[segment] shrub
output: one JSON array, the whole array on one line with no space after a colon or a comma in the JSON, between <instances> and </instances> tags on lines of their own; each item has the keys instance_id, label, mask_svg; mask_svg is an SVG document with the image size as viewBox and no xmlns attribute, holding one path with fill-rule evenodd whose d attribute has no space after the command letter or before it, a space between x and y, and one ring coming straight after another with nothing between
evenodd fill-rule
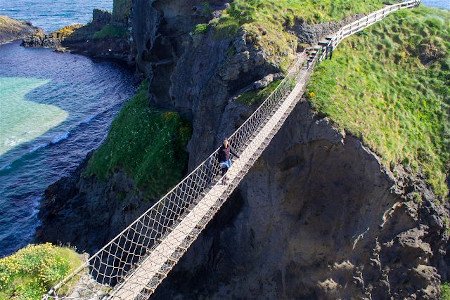
<instances>
[{"instance_id":1,"label":"shrub","mask_svg":"<svg viewBox=\"0 0 450 300\"><path fill-rule=\"evenodd\" d=\"M74 250L64 247L64 248L53 246L48 243L40 245L30 245L22 249L10 256L0 259L0 299L41 299L44 294L52 287L82 264L82 258Z\"/></svg>"},{"instance_id":2,"label":"shrub","mask_svg":"<svg viewBox=\"0 0 450 300\"><path fill-rule=\"evenodd\" d=\"M94 33L93 38L96 39L117 38L121 38L126 36L127 34L127 29L121 26L111 25L113 24L110 24L106 25L100 30Z\"/></svg>"},{"instance_id":3,"label":"shrub","mask_svg":"<svg viewBox=\"0 0 450 300\"><path fill-rule=\"evenodd\" d=\"M197 35L206 33L208 31L209 25L207 24L197 24L194 29L193 32L194 35Z\"/></svg>"}]
</instances>

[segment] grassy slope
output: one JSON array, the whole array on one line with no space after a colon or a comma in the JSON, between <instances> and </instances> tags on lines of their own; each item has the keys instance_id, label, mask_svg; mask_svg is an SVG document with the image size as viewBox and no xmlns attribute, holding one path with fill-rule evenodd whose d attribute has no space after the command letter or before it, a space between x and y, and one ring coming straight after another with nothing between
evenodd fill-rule
<instances>
[{"instance_id":1,"label":"grassy slope","mask_svg":"<svg viewBox=\"0 0 450 300\"><path fill-rule=\"evenodd\" d=\"M359 1L347 0L236 0L231 3L231 7L225 11L222 17L211 24L217 32L219 37L235 33L241 27L245 29L248 34L248 38L252 40L259 47L264 49L272 63L280 66L282 70L286 70L295 57L295 52L297 45L297 38L286 30L286 27L294 25L295 19L303 20L309 23L317 23L340 20L345 17L353 15L357 13L366 13L381 8L386 1L378 0Z\"/></svg>"},{"instance_id":2,"label":"grassy slope","mask_svg":"<svg viewBox=\"0 0 450 300\"><path fill-rule=\"evenodd\" d=\"M441 286L441 293L442 291L441 299L444 300L450 300L450 284L448 283L446 283Z\"/></svg>"},{"instance_id":3,"label":"grassy slope","mask_svg":"<svg viewBox=\"0 0 450 300\"><path fill-rule=\"evenodd\" d=\"M143 84L134 98L127 103L113 123L105 143L95 152L88 165L86 175L94 175L105 180L111 173L118 169L123 169L133 178L138 187L147 192L148 196L152 198L159 197L178 182L182 177L186 169L188 156L185 149L191 134L190 125L183 121L178 114L171 112L163 112L152 109L149 105L147 92L148 84Z\"/></svg>"},{"instance_id":4,"label":"grassy slope","mask_svg":"<svg viewBox=\"0 0 450 300\"><path fill-rule=\"evenodd\" d=\"M93 38L96 39L116 38L120 38L128 36L127 35L127 29L121 26L114 25L110 24L106 25L100 30L94 33Z\"/></svg>"},{"instance_id":5,"label":"grassy slope","mask_svg":"<svg viewBox=\"0 0 450 300\"><path fill-rule=\"evenodd\" d=\"M0 299L40 299L44 293L82 264L82 259L74 250L67 248L56 247L49 244L41 245L30 245L22 249L10 256L0 259Z\"/></svg>"},{"instance_id":6,"label":"grassy slope","mask_svg":"<svg viewBox=\"0 0 450 300\"><path fill-rule=\"evenodd\" d=\"M422 7L418 9L399 12L382 22L343 42L335 52L332 60L324 62L318 67L309 85L310 99L316 109L331 117L340 127L346 129L360 138L380 155L387 167L400 163L411 166L414 171L422 171L437 194L444 196L448 191L444 180L449 166L449 100L450 30L449 25L450 13ZM423 65L419 57L425 52L434 53L434 63Z\"/></svg>"}]
</instances>

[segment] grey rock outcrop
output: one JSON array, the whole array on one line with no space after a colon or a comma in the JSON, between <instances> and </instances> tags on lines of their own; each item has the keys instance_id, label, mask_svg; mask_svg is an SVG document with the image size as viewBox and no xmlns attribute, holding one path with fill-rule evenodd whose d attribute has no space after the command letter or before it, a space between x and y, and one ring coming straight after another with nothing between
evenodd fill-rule
<instances>
[{"instance_id":1,"label":"grey rock outcrop","mask_svg":"<svg viewBox=\"0 0 450 300\"><path fill-rule=\"evenodd\" d=\"M4 16L0 15L0 44L22 39L23 38L37 31L39 28L35 27L29 22L17 20Z\"/></svg>"},{"instance_id":2,"label":"grey rock outcrop","mask_svg":"<svg viewBox=\"0 0 450 300\"><path fill-rule=\"evenodd\" d=\"M21 45L25 47L29 47L40 48L40 47L47 48L55 48L61 47L61 38L56 35L58 34L45 34L45 33L42 29L38 29L37 31L32 34L24 38L23 39Z\"/></svg>"},{"instance_id":3,"label":"grey rock outcrop","mask_svg":"<svg viewBox=\"0 0 450 300\"><path fill-rule=\"evenodd\" d=\"M51 48L62 52L67 51L95 58L115 60L129 64L130 66L134 66L134 57L132 56L131 45L132 41L128 31L128 23L121 23L113 20L111 13L97 9L93 9L93 18L91 22L85 25L78 24L70 25L56 31L47 34L41 29L37 30L32 34L24 38L22 42L22 46L27 47L36 47ZM106 32L100 32L106 28Z\"/></svg>"},{"instance_id":4,"label":"grey rock outcrop","mask_svg":"<svg viewBox=\"0 0 450 300\"><path fill-rule=\"evenodd\" d=\"M353 15L355 16L348 17L338 22L328 22L320 24L315 25L311 25L305 22L301 19L296 21L294 26L290 30L295 33L298 37L300 43L317 44L320 40L320 39L337 31L342 27L362 17L364 15Z\"/></svg>"}]
</instances>

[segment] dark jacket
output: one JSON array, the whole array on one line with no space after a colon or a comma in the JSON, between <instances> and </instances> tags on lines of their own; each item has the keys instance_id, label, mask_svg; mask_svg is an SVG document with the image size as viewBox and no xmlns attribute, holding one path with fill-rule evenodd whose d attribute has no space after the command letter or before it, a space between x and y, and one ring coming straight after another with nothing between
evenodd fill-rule
<instances>
[{"instance_id":1,"label":"dark jacket","mask_svg":"<svg viewBox=\"0 0 450 300\"><path fill-rule=\"evenodd\" d=\"M224 145L222 145L219 150L218 155L218 161L220 162L224 162L230 159L230 153L237 157L239 157L234 151L231 147L232 146L228 146L226 149Z\"/></svg>"}]
</instances>

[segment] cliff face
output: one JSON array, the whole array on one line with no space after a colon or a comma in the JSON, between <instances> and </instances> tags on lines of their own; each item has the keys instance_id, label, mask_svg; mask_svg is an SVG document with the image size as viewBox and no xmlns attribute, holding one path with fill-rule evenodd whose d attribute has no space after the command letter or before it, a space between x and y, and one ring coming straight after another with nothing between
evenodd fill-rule
<instances>
[{"instance_id":1,"label":"cliff face","mask_svg":"<svg viewBox=\"0 0 450 300\"><path fill-rule=\"evenodd\" d=\"M268 53L263 49L259 49L253 42L254 37L241 30L236 34L218 36L213 30L195 34L194 27L198 24L205 23L213 18L217 18L228 5L228 1L209 1L206 9L204 1L157 1L144 1L136 0L133 4L132 17L133 39L135 43L136 61L138 70L144 73L150 82L151 103L157 107L175 109L193 122L193 136L189 146L191 168L195 167L217 147L223 138L233 132L245 119L253 109L237 104L231 100L243 90L251 89L259 80L269 77L265 84L270 83L281 70L281 66L270 61ZM335 31L356 17L339 22L310 26L303 23L297 24L291 29L298 37L299 42L316 43L321 37ZM290 52L282 55L294 59L297 46L295 44Z\"/></svg>"},{"instance_id":2,"label":"cliff face","mask_svg":"<svg viewBox=\"0 0 450 300\"><path fill-rule=\"evenodd\" d=\"M41 205L39 216L42 222L36 233L36 241L41 242L49 241L55 243L70 244L82 252L94 253L150 207L151 203L143 200L143 195L137 189L133 181L122 172L118 172L105 181L99 180L92 177L88 178L81 176L86 167L87 160L69 177L63 178L48 188L45 193L45 200Z\"/></svg>"},{"instance_id":3,"label":"cliff face","mask_svg":"<svg viewBox=\"0 0 450 300\"><path fill-rule=\"evenodd\" d=\"M399 167L397 179L381 165L379 158L354 137L334 129L330 121L317 115L305 100L299 104L270 145L243 181L238 190L164 283L157 291L156 298L253 298L261 294L271 298L362 298L373 299L414 297L424 299L438 299L440 280L448 280L448 233L444 227L449 214L443 206L435 204L435 198L420 178L413 178ZM261 79L275 77L281 70L280 66L270 61L266 52L256 47L244 31L232 36L216 36L212 30L197 34L192 29L220 14L227 1L209 1L209 10L202 9L204 1L134 0L132 4L133 52L136 56L136 66L149 80L150 101L153 106L178 111L192 122L193 134L189 147L191 170L219 145L221 139L237 128L254 109L231 100L242 91L250 89ZM91 178L80 177L83 167L70 178L64 179L48 189L41 213L42 225L38 234L38 241L69 242L82 250L95 251L150 205L123 172L119 172L104 182ZM298 24L293 29L301 42L312 42L343 24L330 23L318 26ZM417 194L421 195L422 201L417 201Z\"/></svg>"},{"instance_id":4,"label":"cliff face","mask_svg":"<svg viewBox=\"0 0 450 300\"><path fill-rule=\"evenodd\" d=\"M251 170L235 195L198 240L157 292L156 299L176 298L195 299L201 297L217 299L228 298L252 298L256 295L264 295L269 298L310 299L362 298L369 299L402 298L437 299L440 275L447 276L449 260L445 256L447 244L444 221L446 213L442 206L435 205L432 194L417 181L398 183L381 165L378 158L357 139L335 130L327 119L320 118L310 108L307 102L302 102L296 108L263 155ZM422 203L415 203L411 196L415 190L425 196Z\"/></svg>"}]
</instances>

